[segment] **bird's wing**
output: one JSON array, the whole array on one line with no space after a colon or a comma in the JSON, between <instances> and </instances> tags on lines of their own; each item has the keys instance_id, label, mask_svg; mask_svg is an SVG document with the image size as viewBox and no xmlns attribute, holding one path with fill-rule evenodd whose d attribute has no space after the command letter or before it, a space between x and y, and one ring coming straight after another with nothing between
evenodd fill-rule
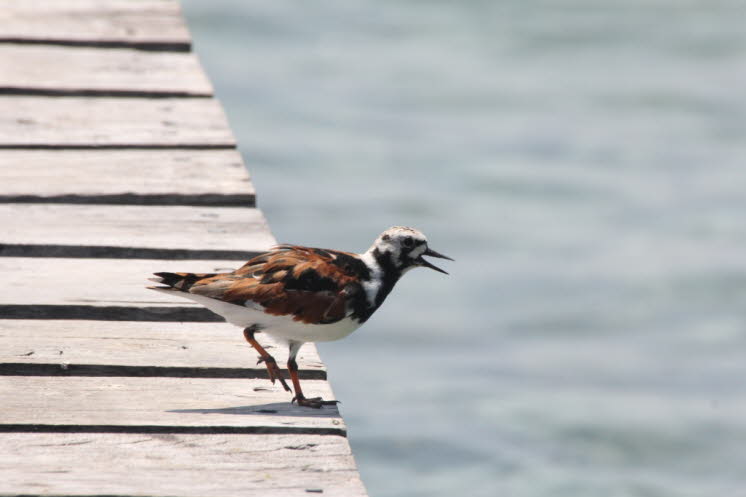
<instances>
[{"instance_id":1,"label":"bird's wing","mask_svg":"<svg viewBox=\"0 0 746 497\"><path fill-rule=\"evenodd\" d=\"M323 324L342 320L347 314L346 298L359 287L357 277L336 262L338 253L321 249L283 245L270 252L257 256L235 272L211 276L195 282L188 292L235 304L252 307L259 306L265 312L275 315L291 315L293 319L306 323Z\"/></svg>"}]
</instances>

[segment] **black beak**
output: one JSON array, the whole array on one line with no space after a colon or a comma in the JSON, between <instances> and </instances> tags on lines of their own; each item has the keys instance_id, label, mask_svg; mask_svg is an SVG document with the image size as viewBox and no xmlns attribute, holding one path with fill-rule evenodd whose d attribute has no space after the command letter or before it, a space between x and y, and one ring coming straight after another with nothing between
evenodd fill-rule
<instances>
[{"instance_id":1,"label":"black beak","mask_svg":"<svg viewBox=\"0 0 746 497\"><path fill-rule=\"evenodd\" d=\"M423 258L423 256L428 256L438 258L445 259L453 261L453 259L428 248L417 260L418 264L425 267L435 270L444 274L448 274L447 272L436 266L431 263Z\"/></svg>"}]
</instances>

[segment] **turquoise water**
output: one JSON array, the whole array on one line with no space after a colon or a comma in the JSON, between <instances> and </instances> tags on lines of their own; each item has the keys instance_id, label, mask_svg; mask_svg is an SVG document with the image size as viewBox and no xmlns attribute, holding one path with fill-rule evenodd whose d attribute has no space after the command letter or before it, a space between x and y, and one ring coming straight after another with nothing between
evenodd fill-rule
<instances>
[{"instance_id":1,"label":"turquoise water","mask_svg":"<svg viewBox=\"0 0 746 497\"><path fill-rule=\"evenodd\" d=\"M426 269L408 273L372 320L345 341L321 345L363 478L372 497L414 496L611 497L746 496L746 89L746 4L742 1L641 0L619 1L368 1L277 2L190 0L184 3L196 48L224 106L258 190L259 203L280 241L361 251L386 227L401 223L423 229L435 249L455 258L448 277Z\"/></svg>"}]
</instances>

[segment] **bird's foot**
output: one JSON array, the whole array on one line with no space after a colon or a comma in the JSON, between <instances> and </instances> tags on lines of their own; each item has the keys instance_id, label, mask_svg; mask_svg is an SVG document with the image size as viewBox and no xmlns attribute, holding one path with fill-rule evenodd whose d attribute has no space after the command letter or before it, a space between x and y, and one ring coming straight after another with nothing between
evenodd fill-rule
<instances>
[{"instance_id":1,"label":"bird's foot","mask_svg":"<svg viewBox=\"0 0 746 497\"><path fill-rule=\"evenodd\" d=\"M280 381L285 391L292 391L288 385L283 377L275 359L271 356L267 357L260 357L256 364L264 362L267 368L269 378L274 385L276 380Z\"/></svg>"},{"instance_id":2,"label":"bird's foot","mask_svg":"<svg viewBox=\"0 0 746 497\"><path fill-rule=\"evenodd\" d=\"M296 403L300 406L315 408L320 408L325 405L336 405L341 401L333 400L324 400L320 397L310 398L306 398L300 394L292 399L291 403Z\"/></svg>"}]
</instances>

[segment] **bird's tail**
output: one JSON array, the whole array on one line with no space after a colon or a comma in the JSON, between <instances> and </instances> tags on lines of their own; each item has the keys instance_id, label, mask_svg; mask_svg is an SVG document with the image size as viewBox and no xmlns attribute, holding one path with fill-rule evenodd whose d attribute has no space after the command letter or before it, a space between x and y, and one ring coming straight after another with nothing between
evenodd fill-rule
<instances>
[{"instance_id":1,"label":"bird's tail","mask_svg":"<svg viewBox=\"0 0 746 497\"><path fill-rule=\"evenodd\" d=\"M205 278L208 278L216 275L218 273L182 273L161 272L153 274L157 277L149 278L149 280L167 286L150 286L146 288L156 290L170 292L177 291L188 292L194 283Z\"/></svg>"}]
</instances>

